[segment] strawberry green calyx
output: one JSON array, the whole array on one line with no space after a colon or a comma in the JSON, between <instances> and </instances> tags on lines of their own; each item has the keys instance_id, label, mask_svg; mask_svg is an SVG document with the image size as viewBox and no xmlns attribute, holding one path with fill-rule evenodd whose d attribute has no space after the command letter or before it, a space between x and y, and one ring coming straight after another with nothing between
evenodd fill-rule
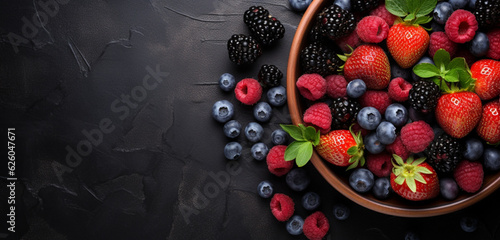
<instances>
[{"instance_id":1,"label":"strawberry green calyx","mask_svg":"<svg viewBox=\"0 0 500 240\"><path fill-rule=\"evenodd\" d=\"M359 164L359 166L363 166L365 164L364 149L363 139L361 135L361 131L359 131L356 135L352 130L352 125L349 130L354 139L356 143L356 146L353 146L348 149L346 153L352 156L349 160L350 165L349 166L346 170L347 171L351 169L356 168Z\"/></svg>"},{"instance_id":2,"label":"strawberry green calyx","mask_svg":"<svg viewBox=\"0 0 500 240\"><path fill-rule=\"evenodd\" d=\"M298 167L304 166L310 159L313 153L313 147L319 144L320 138L320 132L315 129L314 127L310 126L307 127L302 124L297 125L299 126L292 125L288 125L280 124L281 128L289 134L295 141L288 145L285 151L284 157L286 161L290 161L295 159Z\"/></svg>"},{"instance_id":3,"label":"strawberry green calyx","mask_svg":"<svg viewBox=\"0 0 500 240\"><path fill-rule=\"evenodd\" d=\"M437 4L437 0L386 0L385 3L387 10L394 15L400 18L396 22L404 22L405 24L416 25L426 24L432 20L432 17L428 16L434 9Z\"/></svg>"},{"instance_id":4,"label":"strawberry green calyx","mask_svg":"<svg viewBox=\"0 0 500 240\"><path fill-rule=\"evenodd\" d=\"M439 49L435 54L433 60L435 64L427 63L422 63L417 65L412 69L417 76L431 80L438 85L443 92L447 93L451 93L467 91L473 91L475 81L472 77L468 65L463 57L457 57L451 60L450 55L445 49Z\"/></svg>"},{"instance_id":5,"label":"strawberry green calyx","mask_svg":"<svg viewBox=\"0 0 500 240\"><path fill-rule=\"evenodd\" d=\"M395 154L393 154L393 158L395 159L396 163L393 162L393 170L392 170L396 177L395 182L401 186L405 181L411 191L416 192L416 181L420 182L424 184L427 184L426 180L423 178L422 174L432 174L432 172L428 169L419 165L425 161L425 157L414 160L413 156L410 156L405 163L402 158Z\"/></svg>"}]
</instances>

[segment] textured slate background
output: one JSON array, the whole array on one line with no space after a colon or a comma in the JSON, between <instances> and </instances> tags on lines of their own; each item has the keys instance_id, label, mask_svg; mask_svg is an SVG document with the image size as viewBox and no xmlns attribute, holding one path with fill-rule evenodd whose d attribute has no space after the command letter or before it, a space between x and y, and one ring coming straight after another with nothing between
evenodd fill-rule
<instances>
[{"instance_id":1,"label":"textured slate background","mask_svg":"<svg viewBox=\"0 0 500 240\"><path fill-rule=\"evenodd\" d=\"M266 178L275 184L277 192L288 193L298 204L303 193L290 192L283 179L272 176L267 170L265 163L252 160L249 150L251 143L240 137L245 153L237 163L228 163L221 150L229 140L222 135L222 126L210 117L212 104L219 99L228 99L236 105L236 118L244 125L253 120L251 108L239 105L231 93L223 93L214 83L223 72L230 72L238 78L255 77L261 64L275 64L285 73L290 45L301 14L290 11L286 0L260 1L212 0L208 1L130 0L92 0L86 1L60 0L47 11L36 1L6 0L0 2L0 94L2 131L8 127L16 127L18 148L17 173L21 181L17 183L16 234L7 234L6 220L1 221L0 237L12 239L243 239L305 239L304 235L293 238L287 234L284 224L275 220L269 210L269 200L261 199L256 193L256 185ZM499 239L500 209L498 205L500 194L496 193L470 208L451 214L433 218L411 219L388 216L365 209L344 198L323 180L310 164L306 169L313 180L309 190L318 192L322 198L321 210L327 214L331 227L326 239L404 239L405 231L415 231L424 239ZM226 42L233 33L249 33L242 20L242 13L252 5L262 4L285 25L285 38L277 45L264 51L264 55L251 67L237 68L227 59ZM280 123L290 123L287 107L275 108L272 120L264 125L266 141L270 146L269 135ZM478 231L466 234L460 229L459 220L462 216L475 216L480 220ZM333 219L332 206L336 203L344 203L351 207L351 216L346 222ZM156 86L145 91L143 79L150 74L147 67L161 73ZM86 132L94 134L95 142L85 148ZM297 213L305 218L310 213L297 205ZM100 124L111 124L102 128L109 131L98 138ZM72 148L81 158L70 155L69 164L65 161ZM1 199L7 199L8 190L2 186ZM5 218L6 200L1 200L2 214ZM2 168L2 183L4 187L6 174ZM233 173L227 182L222 176L228 176ZM148 84L153 84L155 78L150 78ZM46 24L40 28L40 20ZM217 182L213 176L221 176Z\"/></svg>"}]
</instances>

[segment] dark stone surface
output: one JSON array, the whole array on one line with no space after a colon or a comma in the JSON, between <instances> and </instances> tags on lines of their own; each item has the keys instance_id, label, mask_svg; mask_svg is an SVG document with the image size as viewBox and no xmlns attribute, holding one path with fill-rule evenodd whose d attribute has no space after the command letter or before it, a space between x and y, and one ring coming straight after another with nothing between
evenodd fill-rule
<instances>
[{"instance_id":1,"label":"dark stone surface","mask_svg":"<svg viewBox=\"0 0 500 240\"><path fill-rule=\"evenodd\" d=\"M253 161L249 151L251 144L242 137L238 137L244 148L242 157L236 163L225 160L222 149L229 140L222 134L222 125L212 119L210 113L213 102L226 98L236 105L236 118L244 126L253 119L250 108L240 105L231 93L223 93L215 83L223 72L230 72L238 78L256 77L261 64L276 64L285 74L290 44L302 14L291 11L286 0L275 1L191 0L185 1L135 0L81 1L59 0L56 9L52 4L50 14L36 1L6 0L0 2L0 100L2 133L8 127L16 127L17 151L16 234L7 232L4 207L9 193L3 186L0 192L2 211L0 238L39 240L80 239L306 239L288 235L284 224L275 220L269 209L269 201L256 195L256 184L265 179L272 180L277 191L291 195L297 204L296 213L305 218L309 213L300 206L301 193L291 192L284 179L271 176L264 162ZM326 239L403 239L406 231L415 231L424 239L500 239L497 229L500 223L499 192L471 207L455 213L433 218L411 219L388 216L365 209L346 199L325 182L310 164L306 168L313 180L308 190L318 192L322 198L321 210L328 216L331 227ZM234 33L249 33L242 20L242 13L253 4L262 4L285 25L286 33L278 45L265 49L262 57L249 68L236 67L227 59L226 40ZM287 107L275 108L272 120L265 124L265 143L271 146L270 133L282 123L290 123ZM475 233L464 233L459 226L460 216L478 216L479 226ZM349 220L339 221L333 218L332 205L345 202L352 210ZM27 28L45 16L45 27ZM2 186L6 185L6 173L2 169Z\"/></svg>"}]
</instances>

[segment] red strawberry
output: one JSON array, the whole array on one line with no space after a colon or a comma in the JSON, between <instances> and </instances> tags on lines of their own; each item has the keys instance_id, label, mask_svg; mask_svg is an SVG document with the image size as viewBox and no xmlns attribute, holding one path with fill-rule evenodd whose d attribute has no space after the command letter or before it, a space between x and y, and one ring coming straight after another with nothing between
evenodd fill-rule
<instances>
[{"instance_id":1,"label":"red strawberry","mask_svg":"<svg viewBox=\"0 0 500 240\"><path fill-rule=\"evenodd\" d=\"M481 99L475 93L469 92L458 92L456 93L451 93L443 95L439 98L435 111L436 120L445 132L455 138L461 138L465 136L473 130L481 119L482 106Z\"/></svg>"},{"instance_id":2,"label":"red strawberry","mask_svg":"<svg viewBox=\"0 0 500 240\"><path fill-rule=\"evenodd\" d=\"M346 60L344 67L344 76L348 82L357 79L362 79L366 84L368 89L383 89L387 87L390 81L390 64L387 56L381 47L376 45L369 44L365 45L362 45L356 48L352 53L343 58Z\"/></svg>"},{"instance_id":3,"label":"red strawberry","mask_svg":"<svg viewBox=\"0 0 500 240\"><path fill-rule=\"evenodd\" d=\"M496 101L493 101L488 103L483 106L482 116L476 129L479 136L484 140L491 144L495 144L500 143L500 102Z\"/></svg>"},{"instance_id":4,"label":"red strawberry","mask_svg":"<svg viewBox=\"0 0 500 240\"><path fill-rule=\"evenodd\" d=\"M403 22L394 25L390 28L387 40L387 46L389 51L397 63L403 68L409 68L416 64L421 57L425 54L429 45L429 41L430 37L426 30L422 27L418 25L410 24Z\"/></svg>"},{"instance_id":5,"label":"red strawberry","mask_svg":"<svg viewBox=\"0 0 500 240\"><path fill-rule=\"evenodd\" d=\"M334 130L326 134L321 136L319 140L319 144L315 148L319 155L324 159L329 162L335 165L340 166L349 166L348 170L349 169L357 167L359 165L364 165L365 159L364 160L361 132L355 135L349 130Z\"/></svg>"},{"instance_id":6,"label":"red strawberry","mask_svg":"<svg viewBox=\"0 0 500 240\"><path fill-rule=\"evenodd\" d=\"M427 163L425 162L425 158L421 158L414 160L411 155L405 163L402 158L396 155L392 155L397 164L394 164L394 167L390 177L391 188L399 195L408 200L417 201L425 200L435 198L439 193L439 182L436 171Z\"/></svg>"},{"instance_id":7,"label":"red strawberry","mask_svg":"<svg viewBox=\"0 0 500 240\"><path fill-rule=\"evenodd\" d=\"M475 91L478 96L483 100L488 100L500 95L500 61L497 61L489 59L482 59L472 64L471 69L471 73L472 77L476 79L475 87Z\"/></svg>"}]
</instances>

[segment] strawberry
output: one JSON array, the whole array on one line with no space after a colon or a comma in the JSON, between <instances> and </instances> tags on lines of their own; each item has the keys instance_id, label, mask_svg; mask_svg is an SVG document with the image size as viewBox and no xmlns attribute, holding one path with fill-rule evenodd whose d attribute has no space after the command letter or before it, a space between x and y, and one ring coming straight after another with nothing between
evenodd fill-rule
<instances>
[{"instance_id":1,"label":"strawberry","mask_svg":"<svg viewBox=\"0 0 500 240\"><path fill-rule=\"evenodd\" d=\"M462 138L472 131L476 126L480 120L482 112L482 104L480 99L477 94L470 92L458 92L442 95L439 99L435 111L436 120L445 132L455 138Z\"/></svg>"},{"instance_id":2,"label":"strawberry","mask_svg":"<svg viewBox=\"0 0 500 240\"><path fill-rule=\"evenodd\" d=\"M488 100L500 95L500 61L497 61L489 59L483 59L475 62L471 67L471 72L472 78L476 79L475 87L475 91L478 96L483 100Z\"/></svg>"},{"instance_id":3,"label":"strawberry","mask_svg":"<svg viewBox=\"0 0 500 240\"><path fill-rule=\"evenodd\" d=\"M406 69L411 67L416 64L421 57L425 54L429 45L430 38L428 33L422 26L405 23L398 23L390 28L387 40L387 45L388 49L392 56L399 66Z\"/></svg>"},{"instance_id":4,"label":"strawberry","mask_svg":"<svg viewBox=\"0 0 500 240\"><path fill-rule=\"evenodd\" d=\"M397 163L393 163L394 167L390 176L390 180L391 186L394 192L406 199L414 201L420 201L435 198L439 193L439 182L436 171L427 163L425 162L425 158L421 158L414 160L413 156L410 156L405 163L402 158L397 155L392 155L396 162Z\"/></svg>"},{"instance_id":5,"label":"strawberry","mask_svg":"<svg viewBox=\"0 0 500 240\"><path fill-rule=\"evenodd\" d=\"M344 72L344 76L348 82L349 82L355 79L362 79L369 89L383 89L387 87L390 81L390 64L387 56L380 46L369 44L358 46L351 54L343 56L338 56L342 59L346 61L343 68Z\"/></svg>"},{"instance_id":6,"label":"strawberry","mask_svg":"<svg viewBox=\"0 0 500 240\"><path fill-rule=\"evenodd\" d=\"M496 101L491 102L487 103L483 106L482 116L476 129L477 133L482 139L491 144L500 144L500 102Z\"/></svg>"}]
</instances>

